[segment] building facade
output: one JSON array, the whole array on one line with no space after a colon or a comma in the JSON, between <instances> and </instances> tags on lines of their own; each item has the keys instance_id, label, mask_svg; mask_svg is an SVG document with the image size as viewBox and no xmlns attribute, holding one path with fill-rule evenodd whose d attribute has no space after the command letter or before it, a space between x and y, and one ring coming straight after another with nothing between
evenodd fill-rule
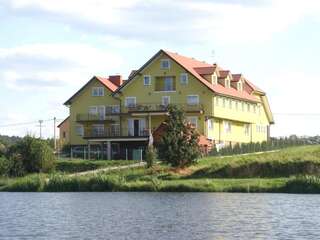
<instances>
[{"instance_id":1,"label":"building facade","mask_svg":"<svg viewBox=\"0 0 320 240\"><path fill-rule=\"evenodd\" d=\"M270 134L270 126L274 121L267 98L266 93L247 80L242 74L233 74L229 71L223 69L216 64L210 64L164 50L160 50L139 69L131 72L127 80L123 81L121 75L111 76L107 78L94 77L64 104L70 108L69 125L69 143L73 146L93 146L105 150L107 159L116 158L123 158L125 152L126 158L134 158L138 149L144 148L157 132L167 116L167 105L172 104L177 105L185 111L187 121L194 125L201 136L201 144L208 147L215 146L222 147L229 144L267 141Z\"/></svg>"}]
</instances>

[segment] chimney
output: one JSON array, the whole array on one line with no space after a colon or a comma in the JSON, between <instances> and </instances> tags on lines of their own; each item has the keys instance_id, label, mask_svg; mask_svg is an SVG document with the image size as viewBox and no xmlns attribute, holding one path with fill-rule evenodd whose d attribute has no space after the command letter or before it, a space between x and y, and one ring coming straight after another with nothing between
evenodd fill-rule
<instances>
[{"instance_id":1,"label":"chimney","mask_svg":"<svg viewBox=\"0 0 320 240\"><path fill-rule=\"evenodd\" d=\"M121 75L112 75L110 76L109 77L109 81L110 81L114 84L119 87L121 84L122 86L123 80Z\"/></svg>"}]
</instances>

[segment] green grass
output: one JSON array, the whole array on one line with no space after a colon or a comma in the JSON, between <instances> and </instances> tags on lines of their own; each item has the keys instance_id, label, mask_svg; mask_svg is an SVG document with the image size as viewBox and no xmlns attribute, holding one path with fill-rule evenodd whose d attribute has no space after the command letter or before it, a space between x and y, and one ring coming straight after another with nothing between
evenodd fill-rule
<instances>
[{"instance_id":1,"label":"green grass","mask_svg":"<svg viewBox=\"0 0 320 240\"><path fill-rule=\"evenodd\" d=\"M60 172L71 173L81 172L86 171L93 170L101 168L105 168L109 167L126 165L135 163L138 161L128 160L91 160L75 159L71 160L67 159L58 159L56 162L56 171Z\"/></svg>"},{"instance_id":2,"label":"green grass","mask_svg":"<svg viewBox=\"0 0 320 240\"><path fill-rule=\"evenodd\" d=\"M50 192L65 191L149 191L172 192L273 192L296 193L320 193L320 145L314 146L293 147L270 153L244 155L225 157L209 157L198 160L198 163L186 169L181 170L173 169L166 165L161 164L149 169L142 167L131 169L114 170L106 173L94 174L70 177L66 173L90 169L122 164L134 163L131 161L98 161L78 160L74 161L64 160L58 162L58 166L66 172L65 174L60 172L48 175L36 174L30 175L22 178L10 179L0 178L0 190L5 191L46 191Z\"/></svg>"}]
</instances>

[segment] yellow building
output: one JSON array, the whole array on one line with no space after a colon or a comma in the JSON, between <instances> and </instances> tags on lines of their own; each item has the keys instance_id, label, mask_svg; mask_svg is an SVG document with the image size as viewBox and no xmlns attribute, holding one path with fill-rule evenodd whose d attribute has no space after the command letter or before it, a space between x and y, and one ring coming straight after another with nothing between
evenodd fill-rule
<instances>
[{"instance_id":1,"label":"yellow building","mask_svg":"<svg viewBox=\"0 0 320 240\"><path fill-rule=\"evenodd\" d=\"M247 80L242 74L233 74L229 71L223 69L216 64L210 64L164 50L160 50L139 69L132 72L125 82L119 75L106 78L94 77L65 103L70 109L70 145L90 145L104 150L108 158L123 158L124 150L127 158L135 155L134 149L140 149L146 146L151 135L155 134L159 126L167 118L167 104L174 104L183 108L186 113L187 120L196 127L201 136L201 145L215 145L221 147L227 144L237 143L259 142L268 140L270 132L270 126L273 122L273 118L265 92L260 89ZM127 149L131 149L129 155Z\"/></svg>"}]
</instances>

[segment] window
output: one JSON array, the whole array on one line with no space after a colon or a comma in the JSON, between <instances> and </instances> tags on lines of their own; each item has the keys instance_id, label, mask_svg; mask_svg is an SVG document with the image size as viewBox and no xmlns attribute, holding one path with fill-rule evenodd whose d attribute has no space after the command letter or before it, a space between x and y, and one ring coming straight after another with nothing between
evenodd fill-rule
<instances>
[{"instance_id":1,"label":"window","mask_svg":"<svg viewBox=\"0 0 320 240\"><path fill-rule=\"evenodd\" d=\"M198 117L194 116L188 116L190 117L186 117L187 123L188 123L195 127L196 129L197 127L197 123Z\"/></svg>"},{"instance_id":2,"label":"window","mask_svg":"<svg viewBox=\"0 0 320 240\"><path fill-rule=\"evenodd\" d=\"M195 105L199 104L199 96L197 95L191 95L187 96L187 104L190 105Z\"/></svg>"},{"instance_id":3,"label":"window","mask_svg":"<svg viewBox=\"0 0 320 240\"><path fill-rule=\"evenodd\" d=\"M188 83L188 74L186 73L181 73L180 76L180 84L185 85L189 84Z\"/></svg>"},{"instance_id":4,"label":"window","mask_svg":"<svg viewBox=\"0 0 320 240\"><path fill-rule=\"evenodd\" d=\"M224 127L224 132L227 133L231 133L231 122L227 121L224 121L224 125L223 123Z\"/></svg>"},{"instance_id":5,"label":"window","mask_svg":"<svg viewBox=\"0 0 320 240\"><path fill-rule=\"evenodd\" d=\"M113 113L120 113L120 106L118 105L109 105L107 106L106 107L106 113L110 113L108 114Z\"/></svg>"},{"instance_id":6,"label":"window","mask_svg":"<svg viewBox=\"0 0 320 240\"><path fill-rule=\"evenodd\" d=\"M242 91L243 89L243 87L242 82L238 81L240 82L237 82L237 89L238 91Z\"/></svg>"},{"instance_id":7,"label":"window","mask_svg":"<svg viewBox=\"0 0 320 240\"><path fill-rule=\"evenodd\" d=\"M172 91L174 90L173 83L173 78L171 77L165 77L164 80L164 91Z\"/></svg>"},{"instance_id":8,"label":"window","mask_svg":"<svg viewBox=\"0 0 320 240\"><path fill-rule=\"evenodd\" d=\"M226 78L225 81L225 87L230 88L230 82L229 78Z\"/></svg>"},{"instance_id":9,"label":"window","mask_svg":"<svg viewBox=\"0 0 320 240\"><path fill-rule=\"evenodd\" d=\"M239 105L238 107L239 103L238 101L235 101L235 107L237 111L238 109Z\"/></svg>"},{"instance_id":10,"label":"window","mask_svg":"<svg viewBox=\"0 0 320 240\"><path fill-rule=\"evenodd\" d=\"M92 96L104 96L104 88L102 87L93 87L92 90Z\"/></svg>"},{"instance_id":11,"label":"window","mask_svg":"<svg viewBox=\"0 0 320 240\"><path fill-rule=\"evenodd\" d=\"M136 97L126 97L125 100L125 106L128 107L135 107L136 105Z\"/></svg>"},{"instance_id":12,"label":"window","mask_svg":"<svg viewBox=\"0 0 320 240\"><path fill-rule=\"evenodd\" d=\"M216 106L218 106L220 105L220 98L218 97L215 98L216 102L215 100Z\"/></svg>"},{"instance_id":13,"label":"window","mask_svg":"<svg viewBox=\"0 0 320 240\"><path fill-rule=\"evenodd\" d=\"M215 85L217 84L217 77L214 73L212 76L211 74L211 83Z\"/></svg>"},{"instance_id":14,"label":"window","mask_svg":"<svg viewBox=\"0 0 320 240\"><path fill-rule=\"evenodd\" d=\"M225 109L226 105L226 99L224 97L222 100L222 105Z\"/></svg>"},{"instance_id":15,"label":"window","mask_svg":"<svg viewBox=\"0 0 320 240\"><path fill-rule=\"evenodd\" d=\"M162 105L167 106L170 104L170 96L162 96Z\"/></svg>"},{"instance_id":16,"label":"window","mask_svg":"<svg viewBox=\"0 0 320 240\"><path fill-rule=\"evenodd\" d=\"M97 115L98 113L98 107L96 106L90 106L88 111L89 115Z\"/></svg>"},{"instance_id":17,"label":"window","mask_svg":"<svg viewBox=\"0 0 320 240\"><path fill-rule=\"evenodd\" d=\"M247 103L247 112L250 112L250 105L251 104Z\"/></svg>"},{"instance_id":18,"label":"window","mask_svg":"<svg viewBox=\"0 0 320 240\"><path fill-rule=\"evenodd\" d=\"M170 63L169 59L162 59L161 62L161 69L170 69Z\"/></svg>"},{"instance_id":19,"label":"window","mask_svg":"<svg viewBox=\"0 0 320 240\"><path fill-rule=\"evenodd\" d=\"M253 110L255 114L256 112L256 105L253 105Z\"/></svg>"},{"instance_id":20,"label":"window","mask_svg":"<svg viewBox=\"0 0 320 240\"><path fill-rule=\"evenodd\" d=\"M243 102L241 103L242 107L242 111L245 111L245 103Z\"/></svg>"},{"instance_id":21,"label":"window","mask_svg":"<svg viewBox=\"0 0 320 240\"><path fill-rule=\"evenodd\" d=\"M232 102L233 102L230 98L229 100L229 108L232 109Z\"/></svg>"},{"instance_id":22,"label":"window","mask_svg":"<svg viewBox=\"0 0 320 240\"><path fill-rule=\"evenodd\" d=\"M213 119L209 119L207 120L208 128L209 130L213 130L214 126L214 120Z\"/></svg>"},{"instance_id":23,"label":"window","mask_svg":"<svg viewBox=\"0 0 320 240\"><path fill-rule=\"evenodd\" d=\"M244 132L245 136L249 136L250 132L250 124L245 124L244 127Z\"/></svg>"},{"instance_id":24,"label":"window","mask_svg":"<svg viewBox=\"0 0 320 240\"><path fill-rule=\"evenodd\" d=\"M103 136L104 134L104 125L102 124L96 124L92 125L92 132L93 136Z\"/></svg>"},{"instance_id":25,"label":"window","mask_svg":"<svg viewBox=\"0 0 320 240\"><path fill-rule=\"evenodd\" d=\"M63 139L67 138L66 137L66 132L64 130L62 134Z\"/></svg>"},{"instance_id":26,"label":"window","mask_svg":"<svg viewBox=\"0 0 320 240\"><path fill-rule=\"evenodd\" d=\"M151 85L151 76L149 75L144 75L144 79L143 77L144 81L144 85L146 85L144 86Z\"/></svg>"},{"instance_id":27,"label":"window","mask_svg":"<svg viewBox=\"0 0 320 240\"><path fill-rule=\"evenodd\" d=\"M76 135L79 136L83 136L84 134L84 129L82 125L78 125L75 127Z\"/></svg>"}]
</instances>

